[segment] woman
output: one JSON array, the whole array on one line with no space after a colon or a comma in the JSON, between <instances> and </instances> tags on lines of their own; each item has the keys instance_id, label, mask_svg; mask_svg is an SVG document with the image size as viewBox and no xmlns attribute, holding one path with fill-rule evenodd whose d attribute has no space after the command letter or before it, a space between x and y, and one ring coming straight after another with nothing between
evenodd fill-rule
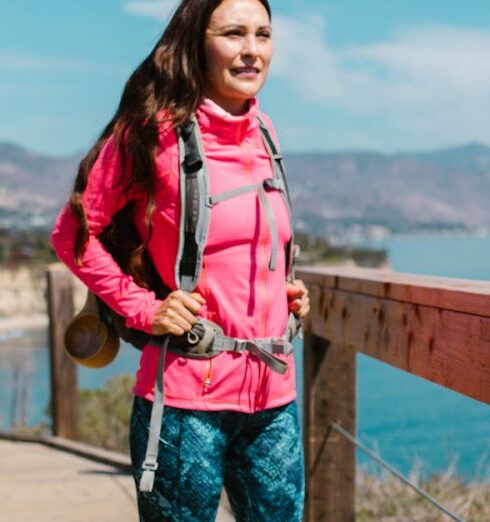
<instances>
[{"instance_id":1,"label":"woman","mask_svg":"<svg viewBox=\"0 0 490 522\"><path fill-rule=\"evenodd\" d=\"M93 291L124 318L127 326L157 335L182 336L202 317L219 324L227 336L244 339L282 337L291 310L300 319L310 311L307 292L301 281L285 283L286 247L292 232L283 195L273 190L265 195L274 217L274 232L257 192L245 193L212 207L201 271L196 288L190 294L176 289L161 301L145 284L142 269L143 252L149 255L162 281L172 289L177 288L174 268L180 231L179 160L177 129L195 114L202 142L211 195L271 178L272 165L259 128L259 115L271 130L270 120L259 114L256 96L266 79L273 50L268 0L183 0L151 54L144 60L127 82L117 113L81 164L70 203L60 212L51 239L58 256ZM156 477L152 492L137 492L140 521L214 521L224 483L237 521L298 521L302 519L303 487L302 451L295 400L294 360L291 355L278 356L289 364L285 374L276 373L252 353L224 352L210 359L192 359L168 353L165 360L165 411L161 429ZM159 348L150 342L143 350L136 378L130 433L131 455L136 485L140 484L152 405ZM124 273L98 239L115 214L130 202L134 205L132 217L143 243L131 252L128 274ZM270 267L272 235L277 234L276 270Z\"/></svg>"}]
</instances>

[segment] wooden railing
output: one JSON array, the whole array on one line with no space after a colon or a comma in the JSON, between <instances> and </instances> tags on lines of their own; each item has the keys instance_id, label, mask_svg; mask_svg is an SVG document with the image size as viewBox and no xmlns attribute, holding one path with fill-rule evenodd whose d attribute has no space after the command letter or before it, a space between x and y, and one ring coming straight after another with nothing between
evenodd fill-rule
<instances>
[{"instance_id":1,"label":"wooden railing","mask_svg":"<svg viewBox=\"0 0 490 522\"><path fill-rule=\"evenodd\" d=\"M356 433L356 353L360 352L408 372L485 403L490 403L490 283L477 281L422 276L377 270L332 267L328 268L302 268L298 273L308 286L312 309L305 326L304 353L304 434L307 489L305 521L347 522L355 520L355 447L333 430L331 423L335 422L351 433Z\"/></svg>"},{"instance_id":2,"label":"wooden railing","mask_svg":"<svg viewBox=\"0 0 490 522\"><path fill-rule=\"evenodd\" d=\"M354 446L333 429L331 423L335 422L350 433L356 433L356 353L360 352L413 374L483 402L490 403L490 283L484 282L412 275L388 271L334 267L326 268L300 268L297 275L308 285L311 302L311 311L305 323L304 352L304 439L307 491L305 521L350 522L355 520L355 483L356 467ZM52 392L54 435L76 439L77 393L76 371L63 352L62 332L73 311L70 277L64 269L54 268L48 273L51 324Z\"/></svg>"}]
</instances>

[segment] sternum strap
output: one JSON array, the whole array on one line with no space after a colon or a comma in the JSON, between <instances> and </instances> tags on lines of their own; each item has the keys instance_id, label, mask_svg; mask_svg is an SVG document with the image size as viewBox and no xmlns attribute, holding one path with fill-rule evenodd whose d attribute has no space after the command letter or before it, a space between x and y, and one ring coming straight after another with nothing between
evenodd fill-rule
<instances>
[{"instance_id":1,"label":"sternum strap","mask_svg":"<svg viewBox=\"0 0 490 522\"><path fill-rule=\"evenodd\" d=\"M260 182L243 186L222 193L214 196L208 196L207 204L210 208L222 202L246 193L258 191L260 203L264 209L269 228L271 239L271 254L269 264L269 270L275 270L277 265L277 256L278 246L277 227L275 215L268 197L267 198L266 190L274 190L283 191L283 185L281 180L274 178L268 178Z\"/></svg>"}]
</instances>

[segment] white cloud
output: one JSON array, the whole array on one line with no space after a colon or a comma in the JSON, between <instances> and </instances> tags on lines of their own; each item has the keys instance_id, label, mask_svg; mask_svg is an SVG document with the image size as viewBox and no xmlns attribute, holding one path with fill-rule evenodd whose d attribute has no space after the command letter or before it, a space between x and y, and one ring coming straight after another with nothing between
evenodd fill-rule
<instances>
[{"instance_id":1,"label":"white cloud","mask_svg":"<svg viewBox=\"0 0 490 522\"><path fill-rule=\"evenodd\" d=\"M129 13L152 18L163 21L167 19L173 12L177 5L177 0L137 0L126 2L123 7L125 11Z\"/></svg>"},{"instance_id":2,"label":"white cloud","mask_svg":"<svg viewBox=\"0 0 490 522\"><path fill-rule=\"evenodd\" d=\"M339 75L340 69L335 52L324 43L325 21L321 18L313 16L298 19L277 15L274 19L274 42L275 54L272 69L272 73L289 81L306 99L314 101L335 99L341 96L341 79Z\"/></svg>"},{"instance_id":3,"label":"white cloud","mask_svg":"<svg viewBox=\"0 0 490 522\"><path fill-rule=\"evenodd\" d=\"M389 39L369 44L335 48L327 43L326 22L310 18L294 19L286 17L275 17L275 37L276 55L271 74L293 86L300 99L328 108L342 109L351 113L385 119L385 127L390 127L400 135L433 145L438 136L442 142L453 143L469 140L490 141L490 129L488 123L490 116L490 31L477 30L447 26L423 26L407 28L396 33Z\"/></svg>"},{"instance_id":4,"label":"white cloud","mask_svg":"<svg viewBox=\"0 0 490 522\"><path fill-rule=\"evenodd\" d=\"M463 97L487 95L490 85L490 31L482 31L440 26L432 26L408 29L400 32L391 40L360 46L353 46L336 49L326 43L325 24L317 20L305 18L301 20L278 16L275 31L276 55L272 73L287 80L298 89L306 100L329 102L342 99L357 89L365 96L373 96L372 91L380 88L384 91L395 88L396 92L390 96L411 101L420 101L439 98L442 93L436 89L443 87L445 96L449 93Z\"/></svg>"}]
</instances>

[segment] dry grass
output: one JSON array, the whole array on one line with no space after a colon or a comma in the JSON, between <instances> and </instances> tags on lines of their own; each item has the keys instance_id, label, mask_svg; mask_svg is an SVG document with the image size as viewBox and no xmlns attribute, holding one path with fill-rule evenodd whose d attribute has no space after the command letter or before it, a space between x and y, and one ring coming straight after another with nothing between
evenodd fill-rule
<instances>
[{"instance_id":1,"label":"dry grass","mask_svg":"<svg viewBox=\"0 0 490 522\"><path fill-rule=\"evenodd\" d=\"M357 472L356 522L445 522L452 519L440 511L434 506L398 479L386 471L378 475L371 474L362 469ZM490 483L483 482L465 483L455 475L455 463L449 466L445 472L434 476L426 480L421 479L422 464L416 462L409 476L409 480L428 493L447 509L467 522L490 522Z\"/></svg>"}]
</instances>

